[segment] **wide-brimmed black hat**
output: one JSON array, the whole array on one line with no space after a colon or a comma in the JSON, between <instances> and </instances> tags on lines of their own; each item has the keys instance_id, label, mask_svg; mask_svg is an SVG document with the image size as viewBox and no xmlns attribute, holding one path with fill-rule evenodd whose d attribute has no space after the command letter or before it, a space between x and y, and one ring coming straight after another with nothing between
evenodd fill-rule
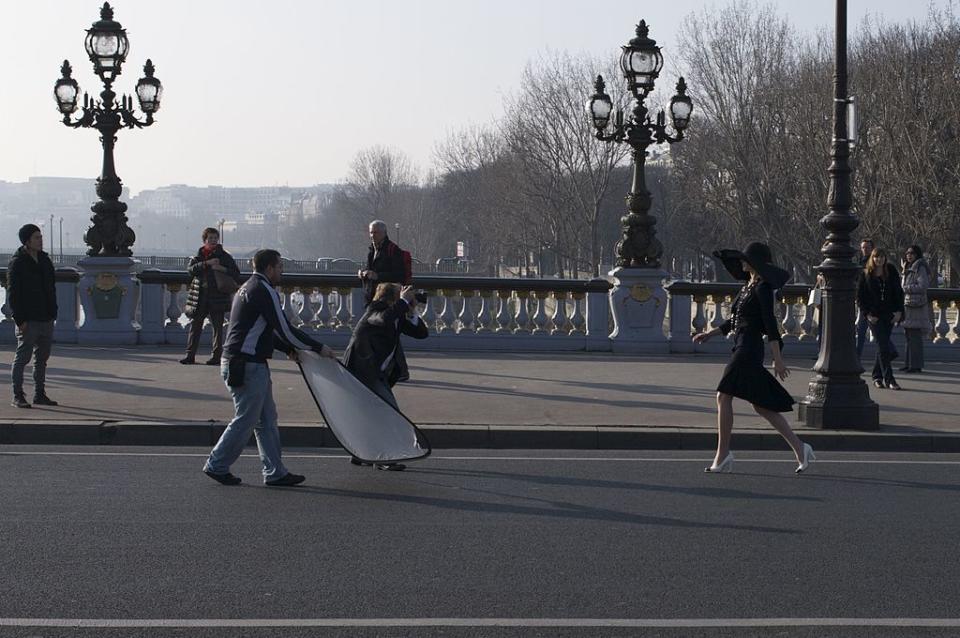
<instances>
[{"instance_id":1,"label":"wide-brimmed black hat","mask_svg":"<svg viewBox=\"0 0 960 638\"><path fill-rule=\"evenodd\" d=\"M763 279L771 284L774 289L780 289L790 278L789 272L773 264L772 254L769 246L761 242L752 242L742 251L730 249L722 249L712 253L716 258L720 259L730 274L737 280L748 280L750 275L743 270L741 260L746 261Z\"/></svg>"}]
</instances>

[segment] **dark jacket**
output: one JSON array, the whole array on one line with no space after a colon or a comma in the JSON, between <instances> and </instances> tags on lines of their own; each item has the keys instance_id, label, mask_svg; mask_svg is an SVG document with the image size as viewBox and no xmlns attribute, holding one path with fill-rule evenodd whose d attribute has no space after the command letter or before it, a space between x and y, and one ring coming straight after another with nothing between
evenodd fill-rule
<instances>
[{"instance_id":1,"label":"dark jacket","mask_svg":"<svg viewBox=\"0 0 960 638\"><path fill-rule=\"evenodd\" d=\"M376 272L378 276L377 280L363 279L363 286L366 304L370 304L379 283L403 283L406 271L404 265L401 249L386 236L378 250L371 244L367 257L367 269Z\"/></svg>"},{"instance_id":2,"label":"dark jacket","mask_svg":"<svg viewBox=\"0 0 960 638\"><path fill-rule=\"evenodd\" d=\"M899 274L893 264L885 263L886 279L874 276L867 276L866 271L861 271L858 281L857 290L857 301L865 315L873 315L879 318L888 319L896 312L902 313L904 309L904 295Z\"/></svg>"},{"instance_id":3,"label":"dark jacket","mask_svg":"<svg viewBox=\"0 0 960 638\"><path fill-rule=\"evenodd\" d=\"M56 301L55 270L47 252L39 251L36 261L22 245L9 262L7 274L7 302L17 326L25 321L48 321L56 319L58 310Z\"/></svg>"},{"instance_id":4,"label":"dark jacket","mask_svg":"<svg viewBox=\"0 0 960 638\"><path fill-rule=\"evenodd\" d=\"M275 347L287 353L297 349L320 351L323 345L291 325L283 311L278 293L264 275L255 272L234 295L224 347L224 358L240 357L248 361L265 362L271 357Z\"/></svg>"},{"instance_id":5,"label":"dark jacket","mask_svg":"<svg viewBox=\"0 0 960 638\"><path fill-rule=\"evenodd\" d=\"M192 278L185 307L185 315L192 318L198 308L204 307L207 313L226 313L231 307L231 295L220 292L216 285L213 268L206 265L201 247L195 256L191 258L187 269ZM240 271L235 261L230 254L225 251L219 244L211 255L210 259L216 258L220 259L220 265L227 269L226 274L239 284L240 280Z\"/></svg>"},{"instance_id":6,"label":"dark jacket","mask_svg":"<svg viewBox=\"0 0 960 638\"><path fill-rule=\"evenodd\" d=\"M743 287L735 300L731 309L731 317L720 326L721 331L725 335L732 331L758 335L766 335L768 341L779 341L782 350L783 345L778 321L774 312L774 290L772 284L766 281L761 281L752 287L749 283Z\"/></svg>"},{"instance_id":7,"label":"dark jacket","mask_svg":"<svg viewBox=\"0 0 960 638\"><path fill-rule=\"evenodd\" d=\"M407 316L408 304L402 299L391 305L383 301L375 301L370 304L356 326L350 341L344 352L342 363L362 382L370 388L379 380L385 380L392 388L401 372L391 356L398 347L401 333L419 339L428 338L428 329L425 323L418 317L412 321ZM384 363L391 359L384 370Z\"/></svg>"}]
</instances>

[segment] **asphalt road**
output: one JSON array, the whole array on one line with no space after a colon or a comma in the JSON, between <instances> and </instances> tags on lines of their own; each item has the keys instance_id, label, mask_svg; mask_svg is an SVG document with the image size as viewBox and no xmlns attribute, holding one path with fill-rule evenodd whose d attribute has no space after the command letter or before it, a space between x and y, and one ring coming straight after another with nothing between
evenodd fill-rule
<instances>
[{"instance_id":1,"label":"asphalt road","mask_svg":"<svg viewBox=\"0 0 960 638\"><path fill-rule=\"evenodd\" d=\"M671 452L444 451L399 473L352 467L343 455L299 450L285 455L289 468L309 476L304 487L279 489L262 487L254 450L234 466L244 485L223 487L199 473L206 450L177 448L73 448L5 446L0 457L0 636L859 636L955 636L960 634L960 558L956 549L960 509L960 455L824 454L807 474L796 476L788 453L739 453L733 475L705 475L703 453Z\"/></svg>"}]
</instances>

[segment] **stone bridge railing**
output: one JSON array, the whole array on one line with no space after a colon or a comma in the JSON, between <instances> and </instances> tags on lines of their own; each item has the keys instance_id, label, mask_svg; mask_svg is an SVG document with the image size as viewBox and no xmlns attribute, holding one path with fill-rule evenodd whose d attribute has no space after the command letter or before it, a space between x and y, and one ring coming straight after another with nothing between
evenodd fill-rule
<instances>
[{"instance_id":1,"label":"stone bridge railing","mask_svg":"<svg viewBox=\"0 0 960 638\"><path fill-rule=\"evenodd\" d=\"M429 304L420 311L431 330L431 339L409 344L412 349L530 351L611 351L612 320L610 298L611 285L607 280L505 279L435 275L416 277L415 285L429 294ZM285 273L280 287L285 311L291 322L335 347L343 347L363 309L363 298L356 275ZM668 305L663 325L663 340L674 353L729 353L730 343L728 339L716 338L705 344L693 345L691 335L703 329L720 325L729 314L729 306L739 288L738 284L674 282L666 286ZM136 307L136 343L185 345L187 325L183 310L189 278L184 272L147 269L137 274L134 296ZM788 354L815 354L818 349L818 325L813 306L808 305L809 285L788 285L783 289L777 310ZM960 289L929 289L933 327L928 346L932 357L960 359ZM54 337L60 343L76 343L85 320L79 302L79 272L65 267L57 271L58 318ZM0 342L15 343L13 321L5 302L0 323ZM0 269L0 281L6 284L6 269Z\"/></svg>"}]
</instances>

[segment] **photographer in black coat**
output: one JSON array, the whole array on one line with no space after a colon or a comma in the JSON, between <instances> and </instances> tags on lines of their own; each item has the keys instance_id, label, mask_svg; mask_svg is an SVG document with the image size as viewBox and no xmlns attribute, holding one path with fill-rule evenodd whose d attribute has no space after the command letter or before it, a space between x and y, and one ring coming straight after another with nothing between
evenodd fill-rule
<instances>
[{"instance_id":1,"label":"photographer in black coat","mask_svg":"<svg viewBox=\"0 0 960 638\"><path fill-rule=\"evenodd\" d=\"M425 339L428 335L428 328L416 312L417 300L411 286L401 287L397 284L387 283L378 285L372 301L358 322L343 357L343 363L352 374L373 392L395 408L399 409L391 388L395 384L400 373L396 360L396 354L399 347L401 333L417 339ZM403 464L377 464L377 469L403 470ZM352 459L353 464L360 464L360 460Z\"/></svg>"}]
</instances>

